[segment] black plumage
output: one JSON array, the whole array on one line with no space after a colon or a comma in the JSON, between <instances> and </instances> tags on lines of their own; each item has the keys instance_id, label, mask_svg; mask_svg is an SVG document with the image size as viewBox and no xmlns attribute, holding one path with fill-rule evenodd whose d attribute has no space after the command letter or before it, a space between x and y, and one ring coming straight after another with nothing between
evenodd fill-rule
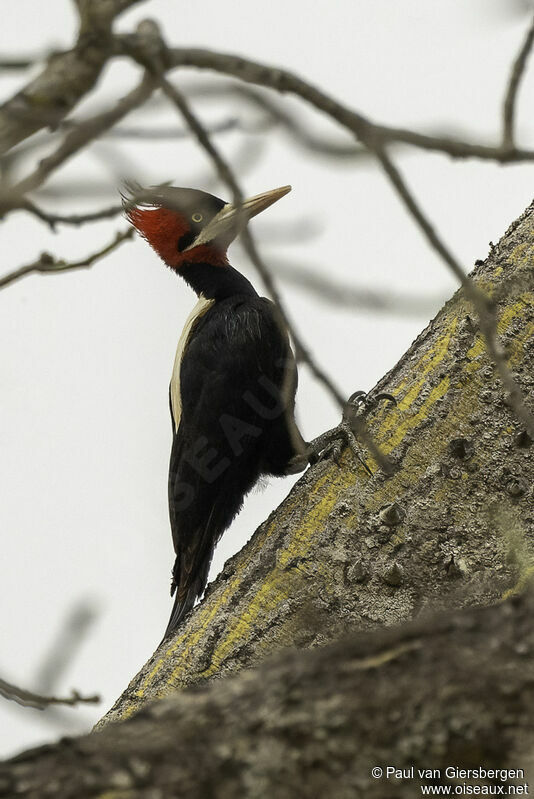
<instances>
[{"instance_id":1,"label":"black plumage","mask_svg":"<svg viewBox=\"0 0 534 799\"><path fill-rule=\"evenodd\" d=\"M177 594L166 635L174 629L204 590L215 545L240 509L245 495L263 475L282 475L303 467L296 444L301 440L293 420L296 383L296 369L287 336L282 332L272 302L258 295L250 283L234 269L195 264L183 269L182 276L201 294L216 301L194 325L183 355L180 372L181 418L173 440L169 478L169 507L176 558L173 574L172 592Z\"/></svg>"}]
</instances>

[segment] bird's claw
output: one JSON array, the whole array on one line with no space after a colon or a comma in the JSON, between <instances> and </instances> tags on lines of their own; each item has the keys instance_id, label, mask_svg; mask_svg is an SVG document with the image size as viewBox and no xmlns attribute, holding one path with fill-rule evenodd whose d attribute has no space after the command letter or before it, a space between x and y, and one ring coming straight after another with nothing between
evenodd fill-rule
<instances>
[{"instance_id":1,"label":"bird's claw","mask_svg":"<svg viewBox=\"0 0 534 799\"><path fill-rule=\"evenodd\" d=\"M386 400L397 406L396 397L386 392L380 392L375 394L359 390L351 395L344 408L341 423L336 427L322 434L308 444L307 452L309 463L312 465L328 457L332 458L339 467L342 452L345 447L349 447L354 457L364 468L370 476L374 475L366 462L362 451L359 445L353 428L356 417L365 415L381 401Z\"/></svg>"},{"instance_id":2,"label":"bird's claw","mask_svg":"<svg viewBox=\"0 0 534 799\"><path fill-rule=\"evenodd\" d=\"M342 424L339 426L323 433L308 444L307 453L309 463L313 465L329 457L333 458L337 465L339 465L340 458L343 447L346 442L346 432Z\"/></svg>"},{"instance_id":3,"label":"bird's claw","mask_svg":"<svg viewBox=\"0 0 534 799\"><path fill-rule=\"evenodd\" d=\"M343 419L348 421L356 415L365 415L376 406L381 401L386 400L397 406L396 398L392 394L385 392L376 393L359 390L353 393L349 398L345 406L343 413Z\"/></svg>"}]
</instances>

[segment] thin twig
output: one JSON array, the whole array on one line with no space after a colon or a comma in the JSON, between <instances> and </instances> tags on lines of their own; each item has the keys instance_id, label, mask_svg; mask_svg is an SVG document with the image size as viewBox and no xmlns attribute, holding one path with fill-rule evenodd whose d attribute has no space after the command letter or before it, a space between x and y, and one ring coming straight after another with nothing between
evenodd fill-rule
<instances>
[{"instance_id":1,"label":"thin twig","mask_svg":"<svg viewBox=\"0 0 534 799\"><path fill-rule=\"evenodd\" d=\"M19 687L1 678L0 679L0 695L23 706L43 710L53 705L74 706L81 704L98 704L101 700L100 695L82 696L78 691L73 690L70 697L43 696L28 690Z\"/></svg>"},{"instance_id":2,"label":"thin twig","mask_svg":"<svg viewBox=\"0 0 534 799\"><path fill-rule=\"evenodd\" d=\"M123 242L133 237L133 227L127 230L117 233L112 241L103 248L80 260L71 262L63 260L57 259L49 253L42 253L38 259L31 263L15 270L0 278L0 289L24 277L29 274L36 272L48 274L70 271L82 268L90 267L114 250Z\"/></svg>"},{"instance_id":3,"label":"thin twig","mask_svg":"<svg viewBox=\"0 0 534 799\"><path fill-rule=\"evenodd\" d=\"M515 108L516 100L520 84L534 40L534 17L515 61L513 65L508 85L503 108L503 138L502 147L514 149L514 126Z\"/></svg>"},{"instance_id":4,"label":"thin twig","mask_svg":"<svg viewBox=\"0 0 534 799\"><path fill-rule=\"evenodd\" d=\"M379 147L374 150L385 172L403 203L422 231L430 245L440 256L463 286L466 295L473 305L479 317L480 329L485 341L488 352L496 366L503 384L509 396L509 401L517 416L521 420L530 436L534 439L534 415L525 404L523 395L507 364L505 354L497 338L497 322L494 307L489 299L464 272L460 264L443 242L430 222L421 209L400 173L383 148Z\"/></svg>"},{"instance_id":5,"label":"thin twig","mask_svg":"<svg viewBox=\"0 0 534 799\"><path fill-rule=\"evenodd\" d=\"M410 213L414 218L431 245L445 262L462 285L472 285L459 263L440 238L431 223L416 202L414 196L408 189L406 183L384 149L370 144L370 149L375 153L385 172ZM473 285L473 290L479 293L477 300L485 299L483 294Z\"/></svg>"}]
</instances>

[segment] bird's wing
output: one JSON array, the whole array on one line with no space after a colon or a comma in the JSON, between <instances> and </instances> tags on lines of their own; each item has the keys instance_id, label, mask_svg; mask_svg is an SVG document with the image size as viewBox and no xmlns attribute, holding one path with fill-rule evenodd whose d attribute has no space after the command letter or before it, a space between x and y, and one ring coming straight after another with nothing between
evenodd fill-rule
<instances>
[{"instance_id":1,"label":"bird's wing","mask_svg":"<svg viewBox=\"0 0 534 799\"><path fill-rule=\"evenodd\" d=\"M266 437L273 426L273 415L287 368L287 359L291 357L287 338L281 334L269 301L258 298L247 298L219 301L199 322L192 333L183 357L180 374L182 413L178 430L174 436L169 475L169 503L174 546L177 557L173 578L178 594L186 595L194 583L199 595L204 588L214 546L241 506L243 497L262 473L262 460L266 446Z\"/></svg>"}]
</instances>

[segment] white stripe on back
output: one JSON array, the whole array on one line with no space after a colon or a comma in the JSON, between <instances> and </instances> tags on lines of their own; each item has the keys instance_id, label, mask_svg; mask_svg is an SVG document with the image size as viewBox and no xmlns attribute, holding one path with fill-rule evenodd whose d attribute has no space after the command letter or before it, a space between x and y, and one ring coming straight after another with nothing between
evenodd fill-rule
<instances>
[{"instance_id":1,"label":"white stripe on back","mask_svg":"<svg viewBox=\"0 0 534 799\"><path fill-rule=\"evenodd\" d=\"M181 364L185 350L189 340L192 329L196 321L205 314L214 303L215 299L207 299L201 294L199 299L188 317L186 321L178 343L174 363L170 386L171 407L176 431L178 430L181 414L182 402L181 404L180 378Z\"/></svg>"}]
</instances>

